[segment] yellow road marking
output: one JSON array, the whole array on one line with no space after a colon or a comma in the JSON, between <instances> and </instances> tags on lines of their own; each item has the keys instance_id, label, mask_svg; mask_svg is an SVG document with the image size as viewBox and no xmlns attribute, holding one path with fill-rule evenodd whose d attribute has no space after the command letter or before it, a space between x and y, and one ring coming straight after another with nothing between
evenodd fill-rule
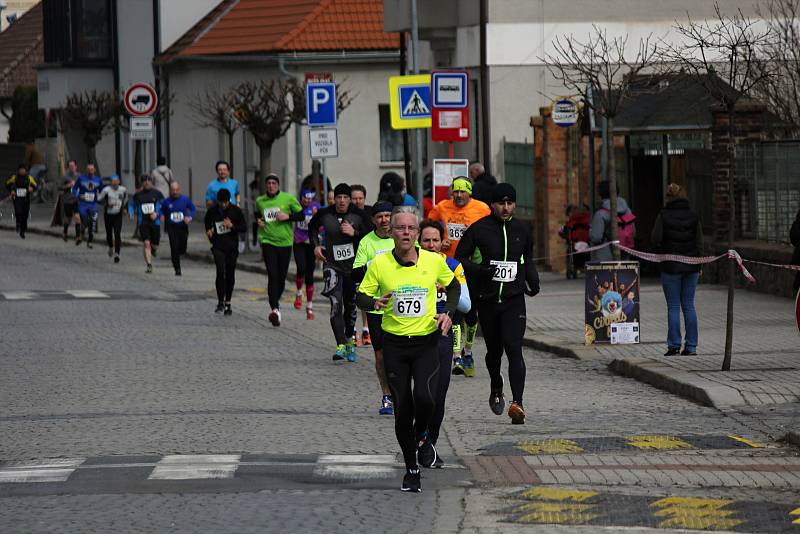
<instances>
[{"instance_id":1,"label":"yellow road marking","mask_svg":"<svg viewBox=\"0 0 800 534\"><path fill-rule=\"evenodd\" d=\"M570 524L585 524L601 516L601 514L593 513L589 513L595 505L567 503L531 503L518 507L515 512L525 513L517 520L522 523Z\"/></svg>"},{"instance_id":2,"label":"yellow road marking","mask_svg":"<svg viewBox=\"0 0 800 534\"><path fill-rule=\"evenodd\" d=\"M755 442L752 441L742 437L734 436L729 436L730 438L734 440L745 444L753 448L763 448L766 447L762 444Z\"/></svg>"},{"instance_id":3,"label":"yellow road marking","mask_svg":"<svg viewBox=\"0 0 800 534\"><path fill-rule=\"evenodd\" d=\"M795 509L790 512L789 513L790 516L796 515L800 515L800 507ZM799 518L792 521L792 524L796 524L800 525L800 518Z\"/></svg>"},{"instance_id":4,"label":"yellow road marking","mask_svg":"<svg viewBox=\"0 0 800 534\"><path fill-rule=\"evenodd\" d=\"M514 446L519 449L526 453L535 455L544 454L581 453L585 451L575 441L564 439L549 439L545 440L532 440L520 442Z\"/></svg>"},{"instance_id":5,"label":"yellow road marking","mask_svg":"<svg viewBox=\"0 0 800 534\"><path fill-rule=\"evenodd\" d=\"M662 527L700 529L728 529L746 522L740 519L730 518L738 512L734 510L724 510L723 508L734 502L733 500L683 497L670 497L654 502L649 506L662 509L654 513L658 517L666 517L657 526Z\"/></svg>"},{"instance_id":6,"label":"yellow road marking","mask_svg":"<svg viewBox=\"0 0 800 534\"><path fill-rule=\"evenodd\" d=\"M691 449L694 447L687 442L675 436L653 435L640 435L638 436L627 436L626 439L628 444L634 447L641 449L672 450L677 449Z\"/></svg>"},{"instance_id":7,"label":"yellow road marking","mask_svg":"<svg viewBox=\"0 0 800 534\"><path fill-rule=\"evenodd\" d=\"M249 292L253 293L264 294L266 293L266 289L262 287L255 287L253 288L247 288L246 291Z\"/></svg>"},{"instance_id":8,"label":"yellow road marking","mask_svg":"<svg viewBox=\"0 0 800 534\"><path fill-rule=\"evenodd\" d=\"M574 501L581 502L598 495L598 492L567 489L552 487L533 487L523 492L522 497L528 499L538 499L554 501Z\"/></svg>"}]
</instances>

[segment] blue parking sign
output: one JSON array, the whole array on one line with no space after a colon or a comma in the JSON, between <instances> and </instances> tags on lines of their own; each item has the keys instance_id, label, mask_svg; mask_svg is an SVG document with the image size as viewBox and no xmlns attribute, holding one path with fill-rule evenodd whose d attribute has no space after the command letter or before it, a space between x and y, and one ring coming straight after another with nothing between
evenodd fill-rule
<instances>
[{"instance_id":1,"label":"blue parking sign","mask_svg":"<svg viewBox=\"0 0 800 534\"><path fill-rule=\"evenodd\" d=\"M337 122L337 112L336 89L335 83L327 82L320 83L308 83L306 86L306 117L308 126L334 126Z\"/></svg>"},{"instance_id":2,"label":"blue parking sign","mask_svg":"<svg viewBox=\"0 0 800 534\"><path fill-rule=\"evenodd\" d=\"M403 85L398 88L399 94L399 110L401 119L413 119L430 118L431 114L430 95L431 97L430 85Z\"/></svg>"}]
</instances>

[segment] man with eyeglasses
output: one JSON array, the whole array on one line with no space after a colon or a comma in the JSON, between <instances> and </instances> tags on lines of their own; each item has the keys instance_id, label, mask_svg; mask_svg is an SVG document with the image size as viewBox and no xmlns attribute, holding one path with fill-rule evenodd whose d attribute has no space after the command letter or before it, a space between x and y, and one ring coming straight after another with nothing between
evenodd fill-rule
<instances>
[{"instance_id":1,"label":"man with eyeglasses","mask_svg":"<svg viewBox=\"0 0 800 534\"><path fill-rule=\"evenodd\" d=\"M400 211L396 208L391 218L392 236L395 246L391 253L380 254L372 261L358 290L357 301L360 308L366 310L384 310L381 322L384 347L384 366L394 402L395 420L395 433L403 453L406 471L400 490L410 492L421 492L419 463L426 467L432 467L438 458L428 430L435 408L434 390L440 370L438 351L439 336L448 333L452 324L451 316L456 309L460 294L460 285L441 255L420 248L418 244L419 224L416 213ZM446 288L445 312L437 313L437 284Z\"/></svg>"},{"instance_id":2,"label":"man with eyeglasses","mask_svg":"<svg viewBox=\"0 0 800 534\"><path fill-rule=\"evenodd\" d=\"M513 399L508 411L512 424L524 424L523 398L526 370L522 352L522 341L526 326L526 308L524 295L535 296L539 291L539 278L533 259L532 229L530 224L513 217L516 201L516 191L509 183L500 183L492 191L492 214L477 221L466 230L456 250L456 259L461 262L466 272L473 304L477 303L478 315L487 351L485 361L491 380L489 403L492 412L499 416L505 409L501 360L504 350L509 362L508 373ZM476 250L480 252L481 262L476 262L473 256Z\"/></svg>"}]
</instances>

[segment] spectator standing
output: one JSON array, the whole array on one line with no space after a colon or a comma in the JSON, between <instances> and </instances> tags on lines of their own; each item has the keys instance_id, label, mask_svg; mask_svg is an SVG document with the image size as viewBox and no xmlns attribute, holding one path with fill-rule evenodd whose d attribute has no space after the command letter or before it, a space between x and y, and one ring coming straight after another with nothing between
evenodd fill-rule
<instances>
[{"instance_id":1,"label":"spectator standing","mask_svg":"<svg viewBox=\"0 0 800 534\"><path fill-rule=\"evenodd\" d=\"M667 351L664 356L685 355L696 355L698 340L698 324L694 300L700 273L700 265L693 265L684 263L667 261L660 264L662 286L668 309L668 320ZM690 206L681 187L674 183L668 185L666 193L666 204L656 219L652 233L652 241L660 253L695 257L699 256L702 246L702 233L698 215ZM682 309L685 326L685 338L681 352L682 339L680 319Z\"/></svg>"},{"instance_id":2,"label":"spectator standing","mask_svg":"<svg viewBox=\"0 0 800 534\"><path fill-rule=\"evenodd\" d=\"M166 198L170 196L170 186L175 178L172 171L167 165L166 157L161 156L157 158L157 165L151 172L152 179L154 188L161 192L163 197Z\"/></svg>"}]
</instances>

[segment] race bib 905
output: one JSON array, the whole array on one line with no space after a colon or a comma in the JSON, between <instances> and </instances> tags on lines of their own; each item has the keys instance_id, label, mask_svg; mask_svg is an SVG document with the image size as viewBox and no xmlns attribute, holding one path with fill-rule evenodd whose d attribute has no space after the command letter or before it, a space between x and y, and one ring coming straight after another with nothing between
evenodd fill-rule
<instances>
[{"instance_id":1,"label":"race bib 905","mask_svg":"<svg viewBox=\"0 0 800 534\"><path fill-rule=\"evenodd\" d=\"M393 293L393 316L411 318L418 317L424 317L426 314L427 289L419 288L407 291L397 292Z\"/></svg>"},{"instance_id":2,"label":"race bib 905","mask_svg":"<svg viewBox=\"0 0 800 534\"><path fill-rule=\"evenodd\" d=\"M333 245L332 249L333 251L333 257L334 261L345 261L350 259L354 257L354 251L352 243L348 243L344 244L338 245Z\"/></svg>"},{"instance_id":3,"label":"race bib 905","mask_svg":"<svg viewBox=\"0 0 800 534\"><path fill-rule=\"evenodd\" d=\"M495 269L493 278L491 279L494 281L507 283L512 282L516 279L518 265L517 262L492 260L490 263Z\"/></svg>"}]
</instances>

